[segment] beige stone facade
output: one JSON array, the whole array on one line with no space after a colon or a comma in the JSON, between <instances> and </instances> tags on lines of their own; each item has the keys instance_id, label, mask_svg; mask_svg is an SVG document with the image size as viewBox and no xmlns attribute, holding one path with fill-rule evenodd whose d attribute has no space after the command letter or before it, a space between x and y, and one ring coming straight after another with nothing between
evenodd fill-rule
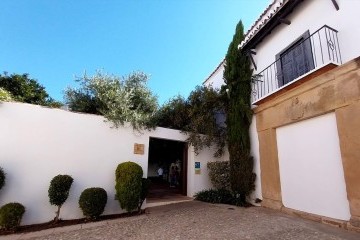
<instances>
[{"instance_id":1,"label":"beige stone facade","mask_svg":"<svg viewBox=\"0 0 360 240\"><path fill-rule=\"evenodd\" d=\"M351 217L350 221L345 223L319 216L320 221L352 229L356 228L360 229L360 57L351 61L338 67L328 66L325 68L318 70L315 74L307 76L305 81L300 80L302 84L296 84L290 89L286 89L262 101L254 110L256 117L257 129L259 138L261 171L261 178L263 201L263 206L282 210L288 212L292 210L286 209L282 203L278 153L276 135L276 128L286 125L332 112L335 112L339 137L341 153L347 193L350 206ZM318 216L309 215L311 219ZM307 216L307 214L299 214L297 215Z\"/></svg>"}]
</instances>

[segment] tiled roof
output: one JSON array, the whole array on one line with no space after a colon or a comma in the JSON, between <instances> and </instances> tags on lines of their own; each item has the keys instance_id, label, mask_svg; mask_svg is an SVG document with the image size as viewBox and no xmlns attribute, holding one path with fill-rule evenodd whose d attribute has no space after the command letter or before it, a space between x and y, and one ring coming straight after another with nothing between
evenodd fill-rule
<instances>
[{"instance_id":1,"label":"tiled roof","mask_svg":"<svg viewBox=\"0 0 360 240\"><path fill-rule=\"evenodd\" d=\"M244 40L240 43L239 47L241 48L245 45L262 29L277 12L291 0L273 0L268 6L260 15L254 23L246 33L245 36ZM225 59L223 59L218 65L215 69L203 82L204 83L213 76L214 73L220 68L222 64L224 64Z\"/></svg>"},{"instance_id":2,"label":"tiled roof","mask_svg":"<svg viewBox=\"0 0 360 240\"><path fill-rule=\"evenodd\" d=\"M263 11L259 17L246 33L245 35L245 39L240 43L239 47L241 48L245 45L262 29L277 12L291 0L273 0L273 2Z\"/></svg>"}]
</instances>

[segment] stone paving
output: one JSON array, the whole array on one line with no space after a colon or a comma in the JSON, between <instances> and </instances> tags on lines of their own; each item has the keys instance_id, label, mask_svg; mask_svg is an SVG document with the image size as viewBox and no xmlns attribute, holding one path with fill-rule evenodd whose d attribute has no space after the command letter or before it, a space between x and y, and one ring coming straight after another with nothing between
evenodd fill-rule
<instances>
[{"instance_id":1,"label":"stone paving","mask_svg":"<svg viewBox=\"0 0 360 240\"><path fill-rule=\"evenodd\" d=\"M292 216L276 211L259 207L246 208L240 208L227 205L215 205L194 201L186 202L162 206L148 209L147 214L130 218L85 224L80 226L73 226L50 230L19 235L5 236L0 239L36 239L45 240L49 239L54 240L71 239L75 240L110 239L125 239L130 240L153 239L159 240L166 239L174 239L178 240L183 239L220 239L224 240L229 239L252 239L263 240L294 239L298 240L313 239L317 239L336 240L341 239L360 240L360 233L352 232L303 219Z\"/></svg>"}]
</instances>

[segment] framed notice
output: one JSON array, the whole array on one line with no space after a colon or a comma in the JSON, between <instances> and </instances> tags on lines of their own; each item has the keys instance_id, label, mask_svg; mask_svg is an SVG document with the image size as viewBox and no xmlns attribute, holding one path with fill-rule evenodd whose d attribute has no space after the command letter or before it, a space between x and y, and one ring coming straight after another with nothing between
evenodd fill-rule
<instances>
[{"instance_id":1,"label":"framed notice","mask_svg":"<svg viewBox=\"0 0 360 240\"><path fill-rule=\"evenodd\" d=\"M201 166L200 162L195 162L195 174L201 174Z\"/></svg>"},{"instance_id":2,"label":"framed notice","mask_svg":"<svg viewBox=\"0 0 360 240\"><path fill-rule=\"evenodd\" d=\"M140 144L136 143L134 145L134 154L144 155L144 144Z\"/></svg>"}]
</instances>

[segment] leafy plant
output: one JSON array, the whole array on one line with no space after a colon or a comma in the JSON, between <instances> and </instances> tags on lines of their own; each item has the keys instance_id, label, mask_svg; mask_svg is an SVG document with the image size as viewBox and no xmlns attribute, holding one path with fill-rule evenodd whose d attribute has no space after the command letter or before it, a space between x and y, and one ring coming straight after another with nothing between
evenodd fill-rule
<instances>
[{"instance_id":1,"label":"leafy plant","mask_svg":"<svg viewBox=\"0 0 360 240\"><path fill-rule=\"evenodd\" d=\"M219 190L212 189L208 189L210 190L204 190L199 192L195 194L195 200L197 200L205 202L214 203L233 204L235 200L233 195L232 195L231 191L223 189L217 189Z\"/></svg>"},{"instance_id":2,"label":"leafy plant","mask_svg":"<svg viewBox=\"0 0 360 240\"><path fill-rule=\"evenodd\" d=\"M10 97L16 101L47 106L54 107L61 107L62 103L58 102L51 98L42 85L38 83L38 81L29 77L29 74L13 74L9 75L5 71L3 75L0 74L0 87L12 95ZM0 90L0 96L3 95Z\"/></svg>"},{"instance_id":3,"label":"leafy plant","mask_svg":"<svg viewBox=\"0 0 360 240\"><path fill-rule=\"evenodd\" d=\"M116 195L122 209L124 209L128 212L131 212L138 208L139 200L141 196L142 188L142 181L143 171L141 167L137 164L129 161L119 164L116 170L115 175L116 183L115 187L116 191Z\"/></svg>"},{"instance_id":4,"label":"leafy plant","mask_svg":"<svg viewBox=\"0 0 360 240\"><path fill-rule=\"evenodd\" d=\"M102 72L98 71L92 76L87 76L85 73L81 78L77 79L81 86L79 89L69 88L65 91L65 99L71 110L76 111L100 114L104 116L108 120L113 123L115 127L123 126L127 122L131 123L132 127L137 130L155 127L150 124L153 116L158 107L157 98L150 90L147 85L148 77L144 72L134 72L124 77L120 77Z\"/></svg>"},{"instance_id":5,"label":"leafy plant","mask_svg":"<svg viewBox=\"0 0 360 240\"><path fill-rule=\"evenodd\" d=\"M212 162L208 162L207 167L209 171L209 176L211 181L213 185L216 189L224 189L229 190L231 189L230 184L230 166L229 161L216 161Z\"/></svg>"},{"instance_id":6,"label":"leafy plant","mask_svg":"<svg viewBox=\"0 0 360 240\"><path fill-rule=\"evenodd\" d=\"M0 86L0 101L11 101L13 100L12 97L11 93L10 93L2 88Z\"/></svg>"},{"instance_id":7,"label":"leafy plant","mask_svg":"<svg viewBox=\"0 0 360 240\"><path fill-rule=\"evenodd\" d=\"M179 129L184 133L188 135L187 141L194 146L195 153L199 153L204 148L212 146L216 147L215 157L219 157L223 154L226 140L226 127L223 120L224 118L224 106L223 97L218 90L211 87L197 86L190 94L187 99L179 96L172 99L161 107L154 117L153 121L156 126Z\"/></svg>"},{"instance_id":8,"label":"leafy plant","mask_svg":"<svg viewBox=\"0 0 360 240\"><path fill-rule=\"evenodd\" d=\"M93 187L95 188L88 188L83 191L80 196L79 201L79 205L84 215L88 218L95 220L102 214L105 208L105 206L107 202L107 195L106 191L102 188L97 188Z\"/></svg>"},{"instance_id":9,"label":"leafy plant","mask_svg":"<svg viewBox=\"0 0 360 240\"><path fill-rule=\"evenodd\" d=\"M48 192L49 200L51 205L53 205L58 206L58 207L54 221L57 222L59 219L60 211L61 207L65 202L68 198L70 189L73 182L73 178L71 176L67 175L57 175L51 180Z\"/></svg>"},{"instance_id":10,"label":"leafy plant","mask_svg":"<svg viewBox=\"0 0 360 240\"><path fill-rule=\"evenodd\" d=\"M151 183L150 179L144 178L142 178L141 192L140 195L139 203L138 208L138 212L140 212L144 201L146 198L148 194Z\"/></svg>"},{"instance_id":11,"label":"leafy plant","mask_svg":"<svg viewBox=\"0 0 360 240\"><path fill-rule=\"evenodd\" d=\"M15 203L10 203L6 204L0 208L0 224L1 228L3 228L7 230L16 230L20 225L21 220L23 215L25 212L25 208L22 204L14 202Z\"/></svg>"},{"instance_id":12,"label":"leafy plant","mask_svg":"<svg viewBox=\"0 0 360 240\"><path fill-rule=\"evenodd\" d=\"M239 44L244 40L243 25L241 21L237 24L235 34L232 41L229 46L225 59L224 79L227 86L221 90L225 90L228 97L228 102L225 109L226 114L227 136L227 140L230 159L230 179L232 191L240 195L241 200L245 205L246 198L255 188L255 173L253 173L253 159L250 155L250 137L249 130L252 119L251 98L252 69L250 67L250 62L246 54L242 49L238 49Z\"/></svg>"},{"instance_id":13,"label":"leafy plant","mask_svg":"<svg viewBox=\"0 0 360 240\"><path fill-rule=\"evenodd\" d=\"M5 180L6 178L5 173L3 169L3 168L0 167L0 191L5 184Z\"/></svg>"}]
</instances>

